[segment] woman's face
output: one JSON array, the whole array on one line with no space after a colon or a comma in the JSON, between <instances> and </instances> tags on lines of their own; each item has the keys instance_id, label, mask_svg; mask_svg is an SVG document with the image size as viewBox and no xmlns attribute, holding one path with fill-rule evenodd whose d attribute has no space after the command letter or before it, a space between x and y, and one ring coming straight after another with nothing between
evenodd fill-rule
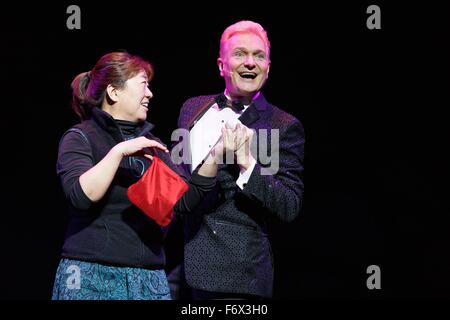
<instances>
[{"instance_id":1,"label":"woman's face","mask_svg":"<svg viewBox=\"0 0 450 320\"><path fill-rule=\"evenodd\" d=\"M126 81L123 89L118 90L118 100L114 108L114 118L120 120L126 120L136 122L146 121L149 101L153 96L153 95L148 86L148 79L145 72L143 71Z\"/></svg>"}]
</instances>

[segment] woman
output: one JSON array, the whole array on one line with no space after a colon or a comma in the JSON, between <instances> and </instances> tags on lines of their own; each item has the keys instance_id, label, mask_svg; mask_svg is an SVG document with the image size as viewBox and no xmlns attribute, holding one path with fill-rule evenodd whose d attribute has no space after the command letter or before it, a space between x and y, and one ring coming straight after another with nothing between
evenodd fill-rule
<instances>
[{"instance_id":1,"label":"woman","mask_svg":"<svg viewBox=\"0 0 450 320\"><path fill-rule=\"evenodd\" d=\"M158 156L174 171L181 174L181 170L171 162L167 149L150 132L152 125L146 121L149 100L153 97L148 85L153 75L152 65L141 58L124 52L113 52L103 56L91 71L80 74L72 82L73 96L72 107L82 122L67 131L62 137L58 153L57 172L69 204L69 221L60 263L57 270L52 299L170 299L170 293L164 269L165 257L163 246L164 230L130 202L127 196L127 188L139 179L151 163L152 156L144 153L150 148L157 151ZM198 204L205 193L214 188L217 166L214 161L206 161L188 182L189 189L174 207L177 212L188 212Z\"/></svg>"}]
</instances>

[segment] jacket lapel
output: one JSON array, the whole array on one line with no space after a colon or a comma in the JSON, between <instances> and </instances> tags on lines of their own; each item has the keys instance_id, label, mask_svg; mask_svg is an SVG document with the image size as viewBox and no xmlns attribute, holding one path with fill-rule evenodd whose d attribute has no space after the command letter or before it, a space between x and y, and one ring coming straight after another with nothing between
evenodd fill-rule
<instances>
[{"instance_id":1,"label":"jacket lapel","mask_svg":"<svg viewBox=\"0 0 450 320\"><path fill-rule=\"evenodd\" d=\"M242 124L246 125L245 126L249 127L260 118L260 112L264 112L267 108L267 104L268 104L262 93L261 93L257 99L249 106L239 118Z\"/></svg>"},{"instance_id":2,"label":"jacket lapel","mask_svg":"<svg viewBox=\"0 0 450 320\"><path fill-rule=\"evenodd\" d=\"M215 102L215 96L209 99L202 105L200 107L194 115L189 120L187 124L188 131L189 129L190 131L195 124L209 109Z\"/></svg>"}]
</instances>

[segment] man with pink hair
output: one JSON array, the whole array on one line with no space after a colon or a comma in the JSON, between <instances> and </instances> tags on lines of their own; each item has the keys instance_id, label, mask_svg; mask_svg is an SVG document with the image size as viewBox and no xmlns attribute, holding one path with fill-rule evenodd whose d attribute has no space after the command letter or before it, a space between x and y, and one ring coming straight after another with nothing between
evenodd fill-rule
<instances>
[{"instance_id":1,"label":"man with pink hair","mask_svg":"<svg viewBox=\"0 0 450 320\"><path fill-rule=\"evenodd\" d=\"M288 222L293 221L298 215L302 204L303 188L304 131L299 120L268 102L261 91L268 77L270 68L270 43L266 32L260 24L250 21L240 21L230 26L223 32L220 43L220 54L217 60L220 75L225 79L225 90L220 94L193 97L187 100L182 107L179 118L178 127L188 129L192 133L201 128L205 134L196 136L191 134L190 153L193 159L197 155L206 153L215 143L218 118L220 123L235 122L235 127L226 125L224 130L232 130L235 138L234 162L219 165L216 186L194 213L184 217L185 244L184 251L184 274L194 299L261 298L272 298L274 269L272 250L268 236L272 219ZM270 165L254 152L256 143L261 149L260 132L267 132L268 153L278 153L277 170L271 171L266 168ZM271 151L272 138L279 147ZM190 172L196 171L191 165Z\"/></svg>"}]
</instances>

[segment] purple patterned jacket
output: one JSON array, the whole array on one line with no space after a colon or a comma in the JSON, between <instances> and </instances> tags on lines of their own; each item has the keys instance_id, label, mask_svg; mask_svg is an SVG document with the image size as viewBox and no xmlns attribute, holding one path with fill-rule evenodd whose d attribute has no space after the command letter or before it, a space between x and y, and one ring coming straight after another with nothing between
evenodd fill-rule
<instances>
[{"instance_id":1,"label":"purple patterned jacket","mask_svg":"<svg viewBox=\"0 0 450 320\"><path fill-rule=\"evenodd\" d=\"M254 156L257 163L243 191L235 183L239 173L237 165L220 165L215 189L208 194L194 214L184 216L185 246L185 274L187 283L193 288L215 292L251 294L267 298L272 297L273 285L273 257L268 235L268 227L272 219L290 222L298 216L301 207L303 194L303 168L305 135L302 124L296 118L267 102L262 93L247 110L239 118L242 123L248 127L257 130L252 141L258 145L258 133L260 129L267 129L268 155L277 151L271 149L271 129L279 129L279 169L274 175L262 175L261 170L264 166L259 154ZM178 124L180 128L190 129L195 121L199 119L214 102L215 95L189 98L183 105L180 114Z\"/></svg>"}]
</instances>

